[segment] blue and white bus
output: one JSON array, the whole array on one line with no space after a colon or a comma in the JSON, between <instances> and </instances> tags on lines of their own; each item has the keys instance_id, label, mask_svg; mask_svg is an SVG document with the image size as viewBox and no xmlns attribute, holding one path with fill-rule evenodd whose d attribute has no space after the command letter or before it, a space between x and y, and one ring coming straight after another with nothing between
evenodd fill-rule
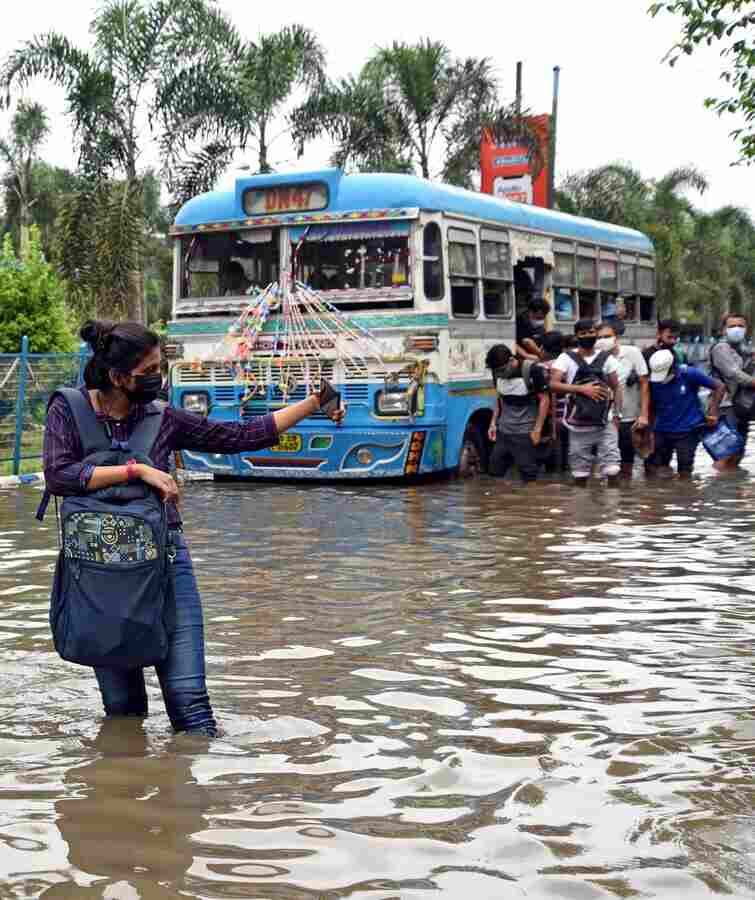
<instances>
[{"instance_id":1,"label":"blue and white bus","mask_svg":"<svg viewBox=\"0 0 755 900\"><path fill-rule=\"evenodd\" d=\"M654 251L650 240L640 232L398 174L348 174L332 170L238 178L234 191L215 191L195 197L181 208L174 223L174 305L168 340L180 347L180 359L171 368L171 402L220 420L238 420L264 413L284 403L276 387L241 404L248 395L235 367L211 354L250 299L249 292L279 280L285 274L321 293L323 298L375 335L386 350L381 364L352 367L337 363L327 341L322 341L322 373L336 384L348 406L344 425L337 427L320 415L306 420L271 450L228 456L184 452L181 465L190 470L230 477L340 479L400 477L452 470L471 475L484 467L489 448L486 435L495 401L490 374L483 366L487 350L499 341L514 345L516 314L532 293L545 297L553 311L550 326L570 332L576 318L614 315L622 303L627 339L637 342L653 337L656 319ZM276 329L275 315L269 316L254 352L269 359ZM288 401L304 396L303 378Z\"/></svg>"}]
</instances>

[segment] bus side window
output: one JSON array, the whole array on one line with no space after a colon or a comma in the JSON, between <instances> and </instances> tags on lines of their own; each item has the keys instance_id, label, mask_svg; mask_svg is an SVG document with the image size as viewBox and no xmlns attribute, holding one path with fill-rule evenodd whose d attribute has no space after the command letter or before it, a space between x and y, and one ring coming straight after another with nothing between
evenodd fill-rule
<instances>
[{"instance_id":1,"label":"bus side window","mask_svg":"<svg viewBox=\"0 0 755 900\"><path fill-rule=\"evenodd\" d=\"M478 282L479 278L476 235L472 230L457 228L448 228L448 262L451 291L451 314L456 317L476 317L478 313Z\"/></svg>"},{"instance_id":2,"label":"bus side window","mask_svg":"<svg viewBox=\"0 0 755 900\"><path fill-rule=\"evenodd\" d=\"M423 276L425 297L429 300L441 300L444 295L444 288L441 229L437 223L431 222L424 226L423 235Z\"/></svg>"}]
</instances>

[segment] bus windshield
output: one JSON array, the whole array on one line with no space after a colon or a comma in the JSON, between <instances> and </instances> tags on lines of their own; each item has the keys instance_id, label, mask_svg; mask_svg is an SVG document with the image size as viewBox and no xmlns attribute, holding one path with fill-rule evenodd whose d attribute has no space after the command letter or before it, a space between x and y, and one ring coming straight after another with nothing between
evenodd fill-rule
<instances>
[{"instance_id":1,"label":"bus windshield","mask_svg":"<svg viewBox=\"0 0 755 900\"><path fill-rule=\"evenodd\" d=\"M255 289L261 289L279 278L279 229L270 228L233 231L185 236L182 240L183 272L181 283L181 298L208 298L234 296L254 293Z\"/></svg>"},{"instance_id":2,"label":"bus windshield","mask_svg":"<svg viewBox=\"0 0 755 900\"><path fill-rule=\"evenodd\" d=\"M333 302L338 302L338 292L366 291L366 297L378 292L389 301L396 289L411 287L412 283L408 223L376 222L372 223L346 223L292 230L291 239L296 278L314 290L334 292Z\"/></svg>"}]
</instances>

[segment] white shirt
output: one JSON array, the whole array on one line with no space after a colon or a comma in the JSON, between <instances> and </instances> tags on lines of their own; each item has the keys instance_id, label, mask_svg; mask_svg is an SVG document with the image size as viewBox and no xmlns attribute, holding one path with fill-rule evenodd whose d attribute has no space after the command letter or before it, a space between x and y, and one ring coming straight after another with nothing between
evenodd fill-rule
<instances>
[{"instance_id":1,"label":"white shirt","mask_svg":"<svg viewBox=\"0 0 755 900\"><path fill-rule=\"evenodd\" d=\"M630 374L634 371L638 377L647 376L649 371L644 357L639 347L631 345L620 345L618 356L614 357L618 364L618 375L619 381L623 388L623 407L621 411L621 418L624 422L636 420L640 414L641 407L640 394L640 386L638 382L629 387L625 386Z\"/></svg>"},{"instance_id":2,"label":"white shirt","mask_svg":"<svg viewBox=\"0 0 755 900\"><path fill-rule=\"evenodd\" d=\"M577 363L564 351L555 361L552 366L552 370L557 370L563 373L565 383L572 384L579 370ZM603 372L607 377L618 372L619 368L617 359L613 355L609 355L606 359L603 368ZM565 421L565 425L570 431L581 432L599 431L602 429L589 426L578 426L572 425ZM586 365L590 364L601 354L597 351L588 356L582 357Z\"/></svg>"},{"instance_id":3,"label":"white shirt","mask_svg":"<svg viewBox=\"0 0 755 900\"><path fill-rule=\"evenodd\" d=\"M577 374L579 368L576 362L568 355L564 351L554 362L552 368L558 370L564 374L564 382L568 384L572 384ZM603 369L604 374L608 376L619 371L618 361L613 355L609 355L605 362ZM592 355L583 357L585 364L589 365L596 359L599 353L595 351Z\"/></svg>"}]
</instances>

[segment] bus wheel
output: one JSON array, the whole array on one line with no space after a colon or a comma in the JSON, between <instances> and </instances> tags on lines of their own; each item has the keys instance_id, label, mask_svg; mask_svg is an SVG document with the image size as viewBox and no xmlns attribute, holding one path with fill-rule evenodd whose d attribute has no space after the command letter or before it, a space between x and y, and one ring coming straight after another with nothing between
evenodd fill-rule
<instances>
[{"instance_id":1,"label":"bus wheel","mask_svg":"<svg viewBox=\"0 0 755 900\"><path fill-rule=\"evenodd\" d=\"M487 471L488 455L485 440L478 426L469 422L464 434L459 460L458 475L463 478L477 477Z\"/></svg>"}]
</instances>

